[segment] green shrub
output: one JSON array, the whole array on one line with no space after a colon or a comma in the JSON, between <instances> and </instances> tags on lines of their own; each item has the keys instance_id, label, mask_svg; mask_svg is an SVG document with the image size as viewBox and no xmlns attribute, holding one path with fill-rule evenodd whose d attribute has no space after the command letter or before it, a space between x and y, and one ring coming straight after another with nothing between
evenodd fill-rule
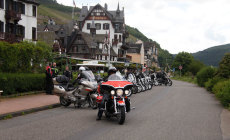
<instances>
[{"instance_id":1,"label":"green shrub","mask_svg":"<svg viewBox=\"0 0 230 140\"><path fill-rule=\"evenodd\" d=\"M230 107L230 80L226 81L223 81L218 83L214 86L213 90L216 96L221 102L223 105L223 106L228 107Z\"/></svg>"},{"instance_id":2,"label":"green shrub","mask_svg":"<svg viewBox=\"0 0 230 140\"><path fill-rule=\"evenodd\" d=\"M204 87L205 86L205 82L206 82L211 78L213 78L216 72L216 69L211 67L205 67L201 69L197 74L197 82L199 86Z\"/></svg>"},{"instance_id":3,"label":"green shrub","mask_svg":"<svg viewBox=\"0 0 230 140\"><path fill-rule=\"evenodd\" d=\"M205 87L208 91L213 92L213 88L218 82L226 80L220 77L215 77L210 79L206 82L205 83Z\"/></svg>"},{"instance_id":4,"label":"green shrub","mask_svg":"<svg viewBox=\"0 0 230 140\"><path fill-rule=\"evenodd\" d=\"M51 61L52 59L51 53L52 55L51 47L46 44L41 42L37 42L36 44L29 42L23 42L12 44L10 44L6 42L1 42L0 40L0 72L11 73L23 73L40 72L44 72L44 67L41 67L40 64L44 64L42 65L45 66L45 61ZM31 63L33 64L31 67Z\"/></svg>"},{"instance_id":5,"label":"green shrub","mask_svg":"<svg viewBox=\"0 0 230 140\"><path fill-rule=\"evenodd\" d=\"M218 75L221 77L226 78L230 78L230 53L226 53L225 55L219 64Z\"/></svg>"},{"instance_id":6,"label":"green shrub","mask_svg":"<svg viewBox=\"0 0 230 140\"><path fill-rule=\"evenodd\" d=\"M23 92L34 91L39 91L44 90L45 86L45 74L33 74L13 73L15 74L7 73L0 73L0 89L3 90L3 95L10 95Z\"/></svg>"}]
</instances>

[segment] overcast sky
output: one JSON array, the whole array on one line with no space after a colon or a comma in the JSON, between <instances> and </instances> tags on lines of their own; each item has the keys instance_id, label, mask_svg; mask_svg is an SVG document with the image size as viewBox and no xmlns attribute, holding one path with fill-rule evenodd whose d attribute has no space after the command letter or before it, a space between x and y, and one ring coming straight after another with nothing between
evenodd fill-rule
<instances>
[{"instance_id":1,"label":"overcast sky","mask_svg":"<svg viewBox=\"0 0 230 140\"><path fill-rule=\"evenodd\" d=\"M119 0L120 4L120 7L125 7L125 16L126 24L137 28L149 38L155 40L160 43L162 48L167 50L171 53L175 54L179 52L185 51L191 53L203 50L212 46L230 43L230 0ZM82 4L90 6L100 3L103 7L105 2L109 5L108 6L109 10L113 10L117 8L118 0L75 0L77 7L82 7ZM72 6L73 0L57 0L58 2L63 4Z\"/></svg>"}]
</instances>

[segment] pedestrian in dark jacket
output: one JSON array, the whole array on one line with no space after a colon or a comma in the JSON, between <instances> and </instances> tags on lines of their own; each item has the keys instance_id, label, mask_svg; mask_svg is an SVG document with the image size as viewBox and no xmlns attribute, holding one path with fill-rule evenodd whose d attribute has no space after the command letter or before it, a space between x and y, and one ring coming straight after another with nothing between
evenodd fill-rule
<instances>
[{"instance_id":1,"label":"pedestrian in dark jacket","mask_svg":"<svg viewBox=\"0 0 230 140\"><path fill-rule=\"evenodd\" d=\"M52 81L53 74L52 70L50 66L50 65L49 63L46 67L46 73L45 71L46 75L46 94L52 94L53 86L53 79Z\"/></svg>"},{"instance_id":2,"label":"pedestrian in dark jacket","mask_svg":"<svg viewBox=\"0 0 230 140\"><path fill-rule=\"evenodd\" d=\"M72 73L69 69L68 65L67 67L66 65L65 71L63 72L63 76L64 75L69 78L70 81L73 77L72 74Z\"/></svg>"}]
</instances>

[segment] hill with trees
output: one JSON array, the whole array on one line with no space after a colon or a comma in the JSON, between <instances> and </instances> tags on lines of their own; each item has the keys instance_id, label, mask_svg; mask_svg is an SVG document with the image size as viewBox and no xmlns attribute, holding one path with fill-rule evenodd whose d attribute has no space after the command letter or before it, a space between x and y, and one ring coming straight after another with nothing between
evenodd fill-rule
<instances>
[{"instance_id":1,"label":"hill with trees","mask_svg":"<svg viewBox=\"0 0 230 140\"><path fill-rule=\"evenodd\" d=\"M230 44L226 44L226 45L215 46L196 53L193 53L194 58L204 63L204 64L217 67L219 64L219 63L224 56L225 54L230 52Z\"/></svg>"}]
</instances>

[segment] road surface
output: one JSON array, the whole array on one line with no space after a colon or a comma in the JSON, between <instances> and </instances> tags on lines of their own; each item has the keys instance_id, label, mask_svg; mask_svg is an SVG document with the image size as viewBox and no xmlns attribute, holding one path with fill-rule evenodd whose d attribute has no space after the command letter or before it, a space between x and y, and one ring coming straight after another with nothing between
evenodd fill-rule
<instances>
[{"instance_id":1,"label":"road surface","mask_svg":"<svg viewBox=\"0 0 230 140\"><path fill-rule=\"evenodd\" d=\"M107 120L104 118L100 121L96 121L97 110L93 110L86 108L80 109L76 109L72 106L67 108L63 107L39 112L22 116L7 120L0 121L0 140L60 140L64 139L69 140L119 140L123 139L128 140L206 140L222 140L223 138L221 128L221 113L223 109L219 102L215 98L214 96L210 94L204 89L188 83L176 81L172 81L174 82L172 87L163 86L155 87L150 91L148 91L131 96L132 104L136 108L127 114L126 120L124 125L118 125L116 120Z\"/></svg>"}]
</instances>

